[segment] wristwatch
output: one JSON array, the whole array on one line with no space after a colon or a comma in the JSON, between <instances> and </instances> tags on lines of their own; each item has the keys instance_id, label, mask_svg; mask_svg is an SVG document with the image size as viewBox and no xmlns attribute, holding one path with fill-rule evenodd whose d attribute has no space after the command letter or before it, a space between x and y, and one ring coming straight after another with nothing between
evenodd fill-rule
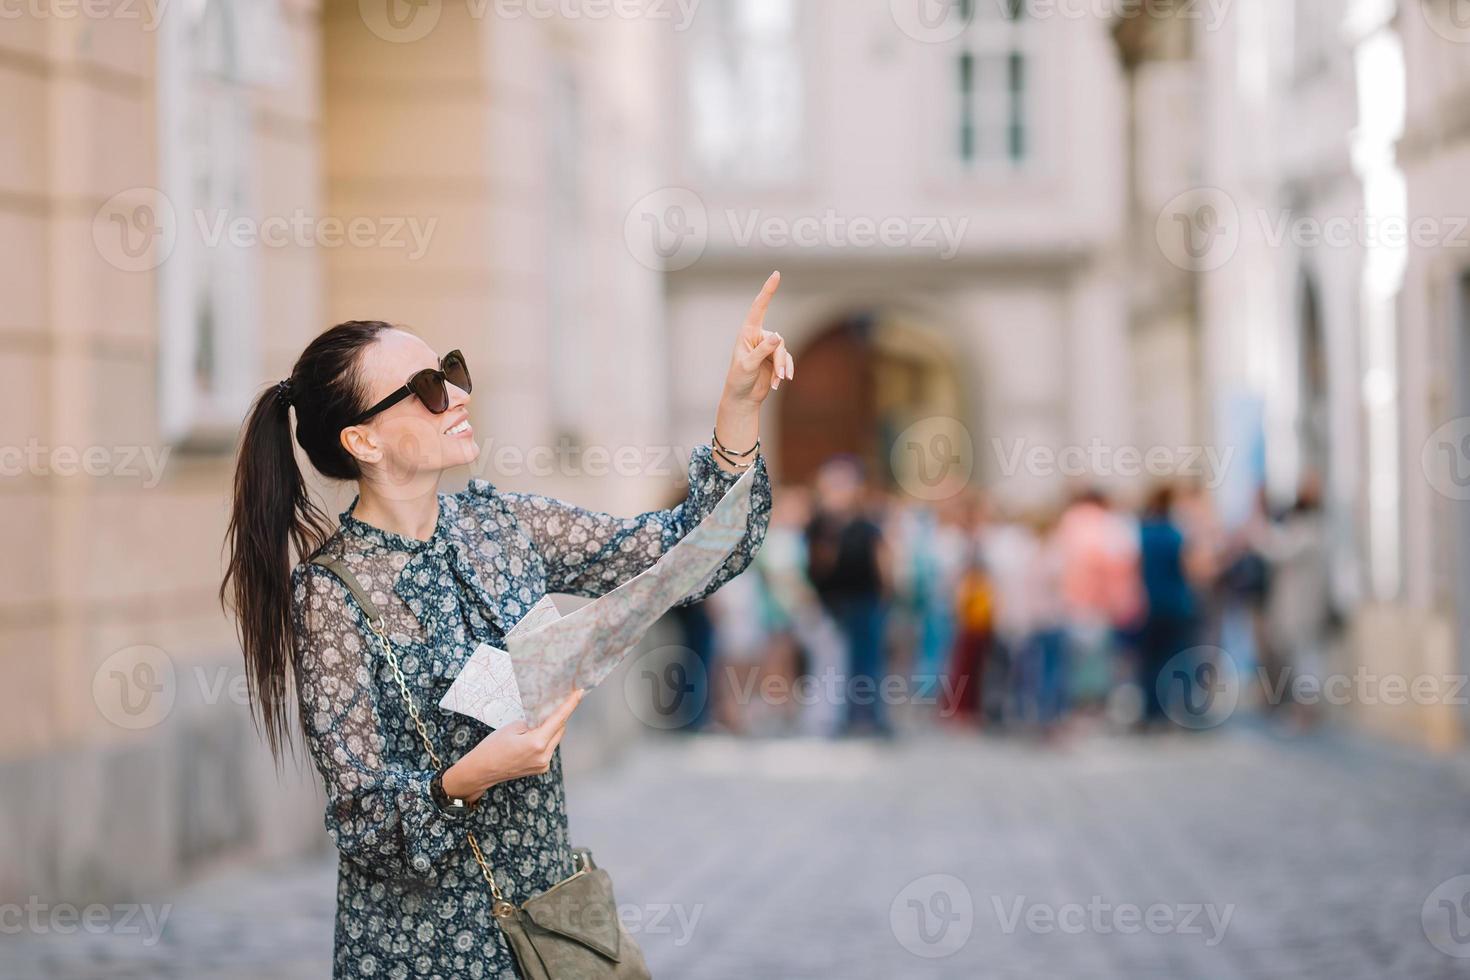
<instances>
[{"instance_id":1,"label":"wristwatch","mask_svg":"<svg viewBox=\"0 0 1470 980\"><path fill-rule=\"evenodd\" d=\"M445 790L443 784L443 777L445 770L441 769L435 773L430 782L430 795L437 807L447 815L458 816L466 814L473 810L478 805L478 801L473 805L458 797L450 797Z\"/></svg>"}]
</instances>

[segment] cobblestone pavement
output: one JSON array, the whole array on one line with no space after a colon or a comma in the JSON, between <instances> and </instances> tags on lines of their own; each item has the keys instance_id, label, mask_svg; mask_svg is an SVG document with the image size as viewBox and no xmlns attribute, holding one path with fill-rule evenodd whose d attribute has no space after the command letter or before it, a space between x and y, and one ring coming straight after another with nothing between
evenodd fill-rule
<instances>
[{"instance_id":1,"label":"cobblestone pavement","mask_svg":"<svg viewBox=\"0 0 1470 980\"><path fill-rule=\"evenodd\" d=\"M572 835L613 872L622 911L660 980L905 980L909 978L1413 978L1470 977L1470 877L1470 784L1463 765L1325 739L1284 743L1259 733L1142 739L1098 738L1057 750L1015 742L927 735L882 742L736 741L717 737L649 742L618 767L571 780ZM3 936L0 977L316 978L328 975L334 872L329 858L299 866L218 876L177 894L161 940L149 946L146 934Z\"/></svg>"}]
</instances>

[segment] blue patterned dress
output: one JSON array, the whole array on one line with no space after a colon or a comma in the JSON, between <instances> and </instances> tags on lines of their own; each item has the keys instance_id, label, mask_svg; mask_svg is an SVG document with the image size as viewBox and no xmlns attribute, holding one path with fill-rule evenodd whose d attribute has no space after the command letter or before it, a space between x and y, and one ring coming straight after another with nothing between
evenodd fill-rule
<instances>
[{"instance_id":1,"label":"blue patterned dress","mask_svg":"<svg viewBox=\"0 0 1470 980\"><path fill-rule=\"evenodd\" d=\"M333 977L520 978L509 947L490 913L490 895L464 835L473 829L506 897L518 903L574 871L566 818L560 751L555 752L548 772L495 785L467 816L446 816L430 798L431 762L417 737L388 664L356 603L332 571L303 562L292 570L298 694L310 753L325 782L327 831L340 851ZM437 751L447 766L492 731L473 719L438 708L438 702L479 642L502 645L504 634L548 592L598 597L642 571L702 520L738 477L719 469L707 444L692 452L687 500L672 509L621 519L534 494L504 492L479 479L459 494L439 494L440 516L428 542L385 531L353 518L356 499L320 551L345 561L385 616L386 630ZM713 591L748 566L768 527L772 492L762 459L755 472L747 535L702 594Z\"/></svg>"}]
</instances>

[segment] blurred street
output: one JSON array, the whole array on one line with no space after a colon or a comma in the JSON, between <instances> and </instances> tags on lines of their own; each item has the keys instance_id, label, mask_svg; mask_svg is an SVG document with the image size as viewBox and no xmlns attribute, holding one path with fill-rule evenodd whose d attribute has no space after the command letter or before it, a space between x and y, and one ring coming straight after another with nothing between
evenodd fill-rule
<instances>
[{"instance_id":1,"label":"blurred street","mask_svg":"<svg viewBox=\"0 0 1470 980\"><path fill-rule=\"evenodd\" d=\"M324 816L349 854L421 871L447 840L426 787L485 737L442 699L481 642L497 646L546 589L562 609L622 586L686 534L720 470L762 466L768 483L728 582L665 615L567 726L564 775L572 841L593 847L659 980L1010 978L1470 977L1470 180L1470 0L15 0L0 3L0 522L9 557L0 576L0 978L322 978L334 959L336 860ZM443 894L425 919L357 882L346 893L337 961L378 980L490 943ZM349 514L344 537L384 551L361 568L411 677L293 572ZM531 870L561 840L561 785L494 827L496 851ZM314 765L278 767L271 733L300 727ZM448 743L427 751L397 712L406 694ZM759 331L777 332L785 371L750 376ZM500 772L506 738L455 776ZM434 492L473 502L434 516Z\"/></svg>"},{"instance_id":2,"label":"blurred street","mask_svg":"<svg viewBox=\"0 0 1470 980\"><path fill-rule=\"evenodd\" d=\"M1432 891L1470 866L1462 816L1470 802L1470 770L1403 750L1369 749L1324 735L1285 742L1246 726L1211 735L1081 739L1059 752L1021 742L915 735L894 740L804 741L736 740L715 736L647 740L620 766L569 782L572 831L614 875L623 912L660 980L1076 977L1081 978L1470 977L1462 921L1438 930ZM0 974L8 978L319 978L329 973L333 870L328 859L207 879L176 895L161 942L146 948L137 935L43 935L5 944Z\"/></svg>"}]
</instances>

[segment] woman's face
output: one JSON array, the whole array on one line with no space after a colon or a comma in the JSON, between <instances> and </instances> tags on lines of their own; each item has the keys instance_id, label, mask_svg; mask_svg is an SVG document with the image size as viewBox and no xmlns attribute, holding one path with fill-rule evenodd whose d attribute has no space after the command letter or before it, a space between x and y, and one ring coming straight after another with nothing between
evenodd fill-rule
<instances>
[{"instance_id":1,"label":"woman's face","mask_svg":"<svg viewBox=\"0 0 1470 980\"><path fill-rule=\"evenodd\" d=\"M470 463L478 457L480 449L469 421L470 394L448 382L449 409L435 416L417 397L411 396L357 426L346 428L342 436L345 447L374 475L391 486L402 486L417 482L416 478ZM417 336L401 330L384 332L363 354L360 367L367 406L374 405L403 386L411 375L426 368L438 369L440 356Z\"/></svg>"}]
</instances>

